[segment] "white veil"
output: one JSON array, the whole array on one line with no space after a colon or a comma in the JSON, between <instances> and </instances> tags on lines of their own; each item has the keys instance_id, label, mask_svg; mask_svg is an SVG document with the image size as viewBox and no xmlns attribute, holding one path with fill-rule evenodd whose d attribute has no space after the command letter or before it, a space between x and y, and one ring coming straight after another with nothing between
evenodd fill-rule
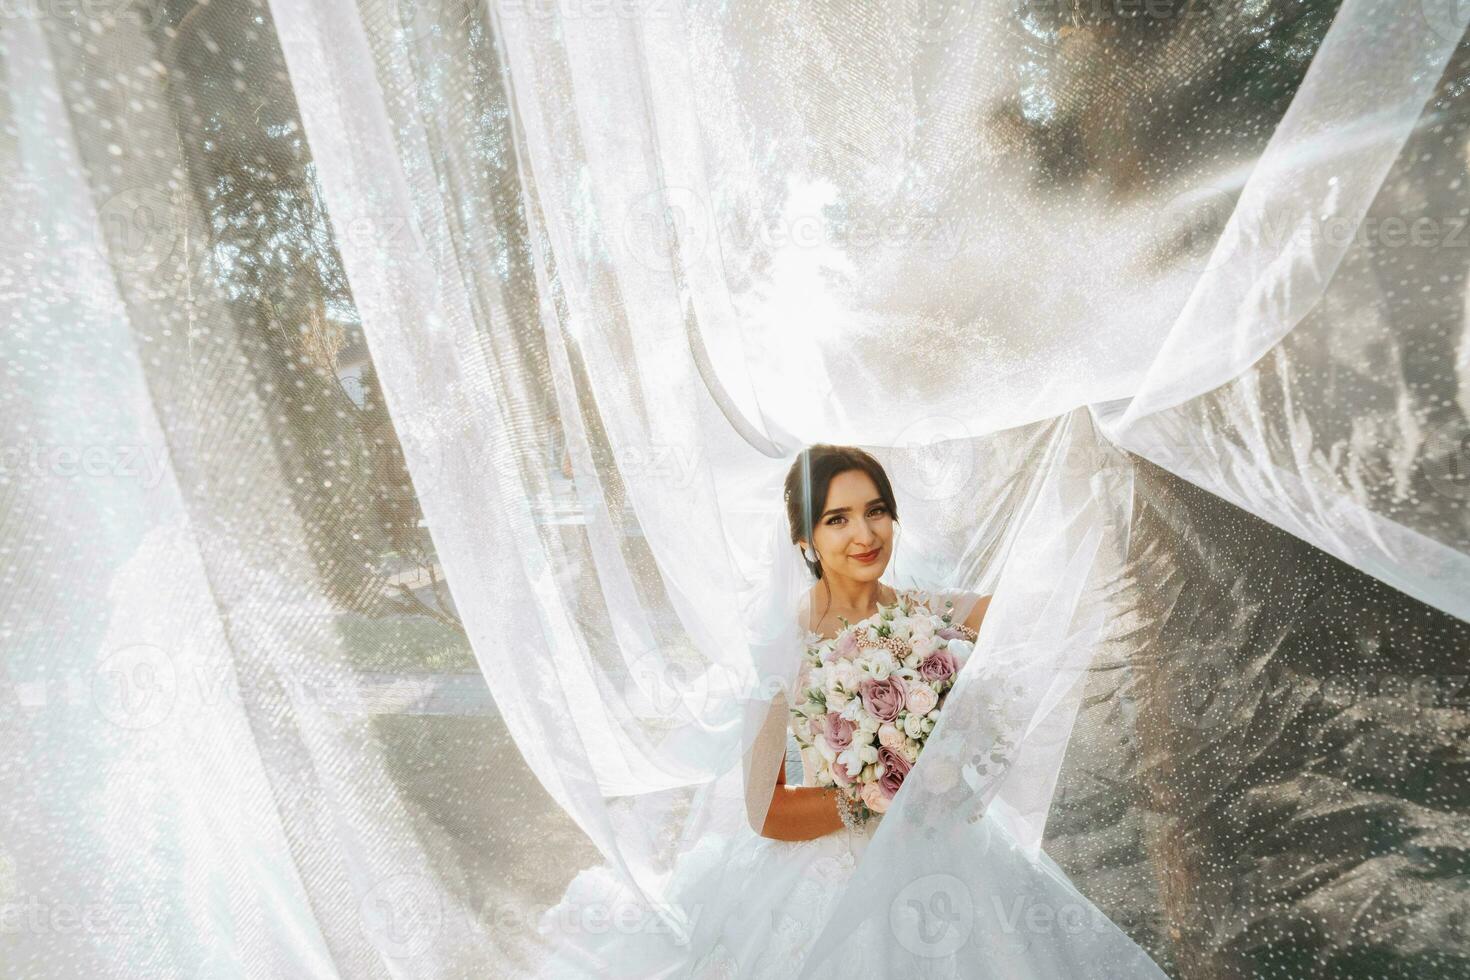
<instances>
[{"instance_id":1,"label":"white veil","mask_svg":"<svg viewBox=\"0 0 1470 980\"><path fill-rule=\"evenodd\" d=\"M1127 18L1111 5L742 2L556 6L455 0L267 0L259 3L35 4L0 20L0 196L6 203L0 512L5 635L1 905L150 915L148 929L26 931L13 962L104 977L225 972L392 977L558 975L532 922L564 893L600 895L698 949L730 847L762 822L782 745L807 575L781 512L781 480L796 450L817 440L863 446L889 470L902 517L888 583L992 599L975 653L918 768L876 835L809 965L832 965L848 931L885 926L884 974L997 973L1011 942L1059 957L1052 976L1128 970L1129 951L1107 924L1081 938L1037 933L1018 901L1073 908L1048 856L1171 970L1223 976L1291 968L1464 961L1450 926L1467 808L1463 652L1470 643L1470 370L1463 215L1470 209L1470 6L1456 0L1153 4ZM1287 857L1313 886L1277 900ZM615 953L579 972L605 976L634 942L614 932Z\"/></svg>"}]
</instances>

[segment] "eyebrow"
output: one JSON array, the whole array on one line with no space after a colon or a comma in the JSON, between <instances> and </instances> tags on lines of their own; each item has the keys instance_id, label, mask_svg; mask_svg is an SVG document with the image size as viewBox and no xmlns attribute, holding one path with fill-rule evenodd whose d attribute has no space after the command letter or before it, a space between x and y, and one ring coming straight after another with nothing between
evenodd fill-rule
<instances>
[{"instance_id":1,"label":"eyebrow","mask_svg":"<svg viewBox=\"0 0 1470 980\"><path fill-rule=\"evenodd\" d=\"M841 507L828 510L819 516L818 520L824 519L827 516L834 514L843 513L852 509L849 507ZM879 497L869 501L866 506L871 506L874 504L883 502L883 498Z\"/></svg>"}]
</instances>

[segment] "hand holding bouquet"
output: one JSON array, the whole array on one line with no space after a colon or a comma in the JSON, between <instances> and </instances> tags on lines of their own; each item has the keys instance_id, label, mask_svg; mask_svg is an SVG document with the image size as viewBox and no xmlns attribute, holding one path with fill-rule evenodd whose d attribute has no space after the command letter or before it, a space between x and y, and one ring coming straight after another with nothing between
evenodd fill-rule
<instances>
[{"instance_id":1,"label":"hand holding bouquet","mask_svg":"<svg viewBox=\"0 0 1470 980\"><path fill-rule=\"evenodd\" d=\"M975 633L964 625L950 623L950 614L936 615L916 593L901 593L896 601L860 623L847 625L831 639L809 634L792 728L802 749L813 748L820 760L815 782L839 788L861 820L885 812L920 754L954 680L974 646Z\"/></svg>"}]
</instances>

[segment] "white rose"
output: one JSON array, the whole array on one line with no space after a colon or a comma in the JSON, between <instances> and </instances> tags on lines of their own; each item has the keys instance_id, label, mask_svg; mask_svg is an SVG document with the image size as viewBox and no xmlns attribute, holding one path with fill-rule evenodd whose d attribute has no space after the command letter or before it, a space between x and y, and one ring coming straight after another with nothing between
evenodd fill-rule
<instances>
[{"instance_id":1,"label":"white rose","mask_svg":"<svg viewBox=\"0 0 1470 980\"><path fill-rule=\"evenodd\" d=\"M930 685L926 683L917 683L908 685L906 692L905 703L911 716L925 716L938 705L938 696Z\"/></svg>"},{"instance_id":2,"label":"white rose","mask_svg":"<svg viewBox=\"0 0 1470 980\"><path fill-rule=\"evenodd\" d=\"M913 740L921 736L923 732L923 717L910 712L903 717L903 732Z\"/></svg>"},{"instance_id":3,"label":"white rose","mask_svg":"<svg viewBox=\"0 0 1470 980\"><path fill-rule=\"evenodd\" d=\"M839 715L849 721L858 722L864 713L860 699L853 698L848 700L840 712Z\"/></svg>"},{"instance_id":4,"label":"white rose","mask_svg":"<svg viewBox=\"0 0 1470 980\"><path fill-rule=\"evenodd\" d=\"M829 671L822 679L823 683L821 689L826 695L829 701L836 695L841 694L841 688L840 679L835 671Z\"/></svg>"},{"instance_id":5,"label":"white rose","mask_svg":"<svg viewBox=\"0 0 1470 980\"><path fill-rule=\"evenodd\" d=\"M840 713L850 701L849 696L840 690L832 690L827 692L826 699L827 710Z\"/></svg>"},{"instance_id":6,"label":"white rose","mask_svg":"<svg viewBox=\"0 0 1470 980\"><path fill-rule=\"evenodd\" d=\"M858 720L858 729L865 735L868 740L871 740L873 734L877 732L881 723L872 715L866 711L861 714Z\"/></svg>"},{"instance_id":7,"label":"white rose","mask_svg":"<svg viewBox=\"0 0 1470 980\"><path fill-rule=\"evenodd\" d=\"M914 654L921 660L936 649L939 644L939 639L931 634L929 636L915 640L911 645Z\"/></svg>"},{"instance_id":8,"label":"white rose","mask_svg":"<svg viewBox=\"0 0 1470 980\"><path fill-rule=\"evenodd\" d=\"M823 759L830 763L837 758L837 754L827 741L824 735L818 735L813 741L813 746Z\"/></svg>"},{"instance_id":9,"label":"white rose","mask_svg":"<svg viewBox=\"0 0 1470 980\"><path fill-rule=\"evenodd\" d=\"M912 621L908 619L900 619L891 623L891 634L899 639L907 641L912 633Z\"/></svg>"},{"instance_id":10,"label":"white rose","mask_svg":"<svg viewBox=\"0 0 1470 980\"><path fill-rule=\"evenodd\" d=\"M850 777L856 778L863 764L856 746L838 754L835 760L836 764L844 766Z\"/></svg>"},{"instance_id":11,"label":"white rose","mask_svg":"<svg viewBox=\"0 0 1470 980\"><path fill-rule=\"evenodd\" d=\"M897 726L890 722L881 724L877 731L879 744L894 750L901 743L903 737Z\"/></svg>"},{"instance_id":12,"label":"white rose","mask_svg":"<svg viewBox=\"0 0 1470 980\"><path fill-rule=\"evenodd\" d=\"M859 683L863 677L863 672L859 666L849 662L841 662L835 672L837 680L844 690L851 692L856 690Z\"/></svg>"},{"instance_id":13,"label":"white rose","mask_svg":"<svg viewBox=\"0 0 1470 980\"><path fill-rule=\"evenodd\" d=\"M974 645L971 641L961 638L949 640L947 649L959 660L964 661L974 649Z\"/></svg>"},{"instance_id":14,"label":"white rose","mask_svg":"<svg viewBox=\"0 0 1470 980\"><path fill-rule=\"evenodd\" d=\"M870 782L863 785L860 794L863 801L869 809L876 813L882 813L886 812L891 802L882 791L878 784Z\"/></svg>"},{"instance_id":15,"label":"white rose","mask_svg":"<svg viewBox=\"0 0 1470 980\"><path fill-rule=\"evenodd\" d=\"M913 642L932 637L935 629L932 617L920 615L911 620L911 637Z\"/></svg>"}]
</instances>

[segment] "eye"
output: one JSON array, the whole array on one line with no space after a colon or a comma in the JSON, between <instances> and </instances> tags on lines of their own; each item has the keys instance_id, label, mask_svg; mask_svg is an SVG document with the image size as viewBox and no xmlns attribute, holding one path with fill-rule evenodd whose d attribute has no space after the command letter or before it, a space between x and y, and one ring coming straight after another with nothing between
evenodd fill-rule
<instances>
[{"instance_id":1,"label":"eye","mask_svg":"<svg viewBox=\"0 0 1470 980\"><path fill-rule=\"evenodd\" d=\"M885 505L878 505L870 510L870 515L887 514L887 509Z\"/></svg>"},{"instance_id":2,"label":"eye","mask_svg":"<svg viewBox=\"0 0 1470 980\"><path fill-rule=\"evenodd\" d=\"M834 515L825 522L829 525L835 525L839 521L845 520L845 517L842 515Z\"/></svg>"}]
</instances>

